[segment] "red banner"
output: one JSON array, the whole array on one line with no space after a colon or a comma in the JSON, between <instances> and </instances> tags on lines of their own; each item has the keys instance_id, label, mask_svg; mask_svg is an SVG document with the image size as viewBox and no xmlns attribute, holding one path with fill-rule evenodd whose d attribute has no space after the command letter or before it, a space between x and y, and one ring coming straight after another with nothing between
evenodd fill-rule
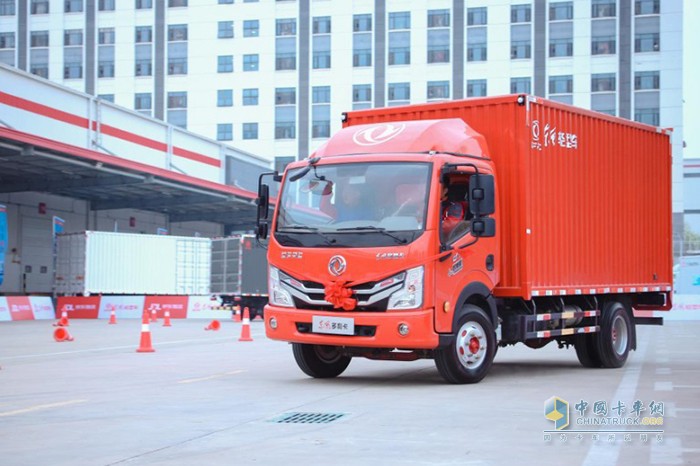
<instances>
[{"instance_id":1,"label":"red banner","mask_svg":"<svg viewBox=\"0 0 700 466\"><path fill-rule=\"evenodd\" d=\"M91 296L87 297L77 296L75 297L58 297L56 310L57 318L61 317L63 311L66 311L68 319L79 318L95 319L98 318L100 304L100 296Z\"/></svg>"},{"instance_id":2,"label":"red banner","mask_svg":"<svg viewBox=\"0 0 700 466\"><path fill-rule=\"evenodd\" d=\"M7 296L7 303L11 316L11 320L15 321L22 320L34 320L34 315L32 306L28 296Z\"/></svg>"},{"instance_id":3,"label":"red banner","mask_svg":"<svg viewBox=\"0 0 700 466\"><path fill-rule=\"evenodd\" d=\"M154 310L156 311L159 318L163 317L166 310L168 310L171 318L187 318L188 296L145 296L144 309L150 313Z\"/></svg>"}]
</instances>

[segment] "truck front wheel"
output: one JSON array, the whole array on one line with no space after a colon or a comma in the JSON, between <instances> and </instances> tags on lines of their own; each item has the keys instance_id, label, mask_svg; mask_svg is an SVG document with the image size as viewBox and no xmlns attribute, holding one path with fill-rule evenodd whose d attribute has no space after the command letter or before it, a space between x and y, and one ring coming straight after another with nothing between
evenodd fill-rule
<instances>
[{"instance_id":1,"label":"truck front wheel","mask_svg":"<svg viewBox=\"0 0 700 466\"><path fill-rule=\"evenodd\" d=\"M598 334L597 347L602 367L609 368L618 368L624 365L628 357L631 346L632 336L632 322L628 310L622 303L615 301L611 301L604 306L600 323L600 333Z\"/></svg>"},{"instance_id":2,"label":"truck front wheel","mask_svg":"<svg viewBox=\"0 0 700 466\"><path fill-rule=\"evenodd\" d=\"M345 356L341 354L337 347L329 346L292 343L293 355L300 369L306 374L315 378L332 378L341 374L348 366L351 360L351 356Z\"/></svg>"},{"instance_id":3,"label":"truck front wheel","mask_svg":"<svg viewBox=\"0 0 700 466\"><path fill-rule=\"evenodd\" d=\"M447 382L456 384L477 383L485 377L491 366L495 355L496 347L495 333L491 321L481 309L472 305L466 305L466 312L458 321L456 325L457 331L454 342L447 346L436 350L434 356L436 366L440 374Z\"/></svg>"}]
</instances>

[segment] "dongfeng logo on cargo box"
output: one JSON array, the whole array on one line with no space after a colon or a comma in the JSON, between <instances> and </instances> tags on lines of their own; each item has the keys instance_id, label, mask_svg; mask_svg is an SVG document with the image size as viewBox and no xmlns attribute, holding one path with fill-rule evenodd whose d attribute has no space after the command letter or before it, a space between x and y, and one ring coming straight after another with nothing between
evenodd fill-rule
<instances>
[{"instance_id":1,"label":"dongfeng logo on cargo box","mask_svg":"<svg viewBox=\"0 0 700 466\"><path fill-rule=\"evenodd\" d=\"M552 126L546 122L541 130L540 123L537 119L532 122L532 137L531 148L541 151L545 148L557 146L566 149L578 149L578 135L574 133L558 130L556 126Z\"/></svg>"},{"instance_id":2,"label":"dongfeng logo on cargo box","mask_svg":"<svg viewBox=\"0 0 700 466\"><path fill-rule=\"evenodd\" d=\"M356 144L366 146L381 144L392 139L402 132L405 128L405 124L379 124L357 131L353 136L353 140Z\"/></svg>"}]
</instances>

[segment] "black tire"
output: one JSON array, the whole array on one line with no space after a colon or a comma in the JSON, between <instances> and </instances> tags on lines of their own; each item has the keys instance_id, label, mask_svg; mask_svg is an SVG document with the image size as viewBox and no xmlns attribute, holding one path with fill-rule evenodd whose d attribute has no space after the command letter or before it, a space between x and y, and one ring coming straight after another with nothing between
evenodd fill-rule
<instances>
[{"instance_id":1,"label":"black tire","mask_svg":"<svg viewBox=\"0 0 700 466\"><path fill-rule=\"evenodd\" d=\"M306 374L315 378L333 378L345 371L351 361L351 357L342 355L336 347L293 343L293 355L300 369Z\"/></svg>"},{"instance_id":2,"label":"black tire","mask_svg":"<svg viewBox=\"0 0 700 466\"><path fill-rule=\"evenodd\" d=\"M455 338L448 346L436 349L434 356L436 366L441 376L449 383L460 384L476 383L482 380L491 368L496 351L496 340L492 322L481 308L473 305L467 305L465 314L457 321ZM476 337L478 343L472 344Z\"/></svg>"},{"instance_id":3,"label":"black tire","mask_svg":"<svg viewBox=\"0 0 700 466\"><path fill-rule=\"evenodd\" d=\"M615 301L609 301L603 308L600 324L601 329L597 339L597 348L600 359L601 366L607 368L618 368L623 366L628 358L632 340L633 330L633 326L629 311L622 303Z\"/></svg>"},{"instance_id":4,"label":"black tire","mask_svg":"<svg viewBox=\"0 0 700 466\"><path fill-rule=\"evenodd\" d=\"M598 335L595 333L590 333L588 334L580 334L576 335L574 344L577 356L582 366L589 368L601 368L601 362L597 347L597 343Z\"/></svg>"}]
</instances>

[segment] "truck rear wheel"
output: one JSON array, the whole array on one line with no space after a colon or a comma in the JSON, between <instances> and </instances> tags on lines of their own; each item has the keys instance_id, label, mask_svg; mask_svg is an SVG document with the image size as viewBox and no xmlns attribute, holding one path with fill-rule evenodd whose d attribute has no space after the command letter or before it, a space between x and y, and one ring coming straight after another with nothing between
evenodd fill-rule
<instances>
[{"instance_id":1,"label":"truck rear wheel","mask_svg":"<svg viewBox=\"0 0 700 466\"><path fill-rule=\"evenodd\" d=\"M628 357L631 346L633 328L630 314L627 309L622 303L615 301L610 301L604 306L601 319L600 330L597 340L597 347L602 367L609 368L618 368L624 365Z\"/></svg>"},{"instance_id":2,"label":"truck rear wheel","mask_svg":"<svg viewBox=\"0 0 700 466\"><path fill-rule=\"evenodd\" d=\"M491 321L481 309L472 305L466 305L467 311L459 320L456 325L458 330L453 343L447 346L436 350L434 356L436 366L440 374L447 382L456 384L477 383L485 377L491 367L496 350L496 343L494 330Z\"/></svg>"},{"instance_id":3,"label":"truck rear wheel","mask_svg":"<svg viewBox=\"0 0 700 466\"><path fill-rule=\"evenodd\" d=\"M601 367L601 363L597 345L598 334L594 333L589 333L585 334L580 334L576 335L574 345L576 352L576 354L582 366L589 368L597 368Z\"/></svg>"},{"instance_id":4,"label":"truck rear wheel","mask_svg":"<svg viewBox=\"0 0 700 466\"><path fill-rule=\"evenodd\" d=\"M341 354L337 347L331 346L315 345L292 343L293 355L300 369L306 374L315 378L332 378L341 374L348 366L351 360L351 356L345 356Z\"/></svg>"}]
</instances>

